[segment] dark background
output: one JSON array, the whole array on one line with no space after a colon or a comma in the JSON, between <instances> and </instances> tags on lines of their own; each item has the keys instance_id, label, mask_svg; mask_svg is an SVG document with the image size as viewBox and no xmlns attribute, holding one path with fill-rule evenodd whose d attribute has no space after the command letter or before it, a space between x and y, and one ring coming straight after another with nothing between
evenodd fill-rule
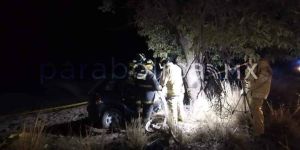
<instances>
[{"instance_id":1,"label":"dark background","mask_svg":"<svg viewBox=\"0 0 300 150\"><path fill-rule=\"evenodd\" d=\"M124 8L118 9L115 14L109 13L103 13L98 8L101 3L101 0L41 0L11 0L1 5L1 24L0 28L1 32L1 42L0 47L1 51L0 58L1 63L0 90L0 98L2 105L8 105L12 107L22 107L20 103L27 103L31 106L37 105L41 105L64 98L84 98L89 89L96 81L89 77L90 72L87 72L87 77L82 80L78 78L79 64L87 64L90 68L96 63L102 63L108 68L107 73L109 75L112 58L117 62L127 63L136 53L147 49L144 39L138 35L130 16L134 15L131 11ZM53 63L59 72L63 69L62 65L68 62L75 66L76 76L74 80L62 80L58 76L42 85L40 82L40 67L42 64ZM72 93L68 88L73 86L79 92ZM7 110L1 110L2 113Z\"/></svg>"},{"instance_id":2,"label":"dark background","mask_svg":"<svg viewBox=\"0 0 300 150\"><path fill-rule=\"evenodd\" d=\"M112 59L117 63L121 62L126 64L139 52L144 52L147 48L144 38L139 36L132 20L133 12L125 7L116 9L115 14L109 13L104 13L97 8L101 5L101 0L12 0L8 1L1 1L0 8L0 34L1 38L0 51L0 114L4 114L26 110L52 106L57 106L86 100L87 93L98 81L91 78L91 72L95 63L102 63L107 67L106 74L110 74ZM295 61L280 63L279 65L273 64L273 77L272 90L270 96L273 100L279 103L283 102L286 103L288 99L297 100L295 92L300 92L300 80L299 73L295 73L295 67L300 66L300 62ZM58 74L52 79L41 85L40 78L41 65L49 63L53 64L59 73L64 69L63 65L70 62L75 68L75 79L69 80L64 80L60 78ZM84 79L78 78L80 64L87 64L89 68Z\"/></svg>"}]
</instances>

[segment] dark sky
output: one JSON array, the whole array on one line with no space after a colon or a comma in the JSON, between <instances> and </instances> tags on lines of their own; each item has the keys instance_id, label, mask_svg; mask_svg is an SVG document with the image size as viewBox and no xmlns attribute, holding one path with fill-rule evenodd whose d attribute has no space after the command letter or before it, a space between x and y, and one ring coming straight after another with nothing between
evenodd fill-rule
<instances>
[{"instance_id":1,"label":"dark sky","mask_svg":"<svg viewBox=\"0 0 300 150\"><path fill-rule=\"evenodd\" d=\"M33 0L11 0L4 4L0 17L1 21L0 30L2 39L1 44L1 90L21 90L29 84L34 85L39 85L39 68L41 64L52 62L58 64L69 62L76 64L81 63L90 63L101 62L110 63L112 56L118 61L125 61L134 56L136 52L147 48L143 38L138 36L135 29L130 20L131 13L127 10L118 10L116 14L104 13L97 9L100 3L99 0Z\"/></svg>"},{"instance_id":2,"label":"dark sky","mask_svg":"<svg viewBox=\"0 0 300 150\"><path fill-rule=\"evenodd\" d=\"M91 89L91 85L77 84L78 77L71 83L59 84L65 81L55 81L56 85L41 84L40 79L40 65L48 63L54 63L57 68L66 62L70 62L75 65L78 76L78 64L87 64L91 67L94 63L101 62L108 66L111 65L111 60L113 56L117 62L125 62L134 57L137 52L148 49L144 39L138 35L130 17L134 14L125 8L118 8L116 14L102 13L98 8L101 0L7 0L7 2L1 1L0 8L0 96L1 105L0 113L23 107L28 109L26 105L35 106L40 106L42 98L44 103L54 103L59 102L61 105L61 100L68 102L65 97L77 98L82 95L86 95L87 91ZM274 75L283 76L280 69L274 69ZM95 81L84 81L92 84ZM278 87L282 87L280 82L278 82ZM293 80L292 83L298 83ZM282 86L291 88L288 86Z\"/></svg>"}]
</instances>

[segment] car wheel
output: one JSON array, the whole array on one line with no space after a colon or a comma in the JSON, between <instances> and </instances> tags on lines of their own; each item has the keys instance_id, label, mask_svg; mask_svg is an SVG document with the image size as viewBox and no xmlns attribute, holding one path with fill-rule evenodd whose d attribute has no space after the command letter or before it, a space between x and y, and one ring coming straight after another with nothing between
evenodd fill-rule
<instances>
[{"instance_id":1,"label":"car wheel","mask_svg":"<svg viewBox=\"0 0 300 150\"><path fill-rule=\"evenodd\" d=\"M103 129L104 128L108 128L112 127L115 128L120 127L122 119L122 117L120 111L119 111L115 109L111 109L104 111L101 121Z\"/></svg>"}]
</instances>

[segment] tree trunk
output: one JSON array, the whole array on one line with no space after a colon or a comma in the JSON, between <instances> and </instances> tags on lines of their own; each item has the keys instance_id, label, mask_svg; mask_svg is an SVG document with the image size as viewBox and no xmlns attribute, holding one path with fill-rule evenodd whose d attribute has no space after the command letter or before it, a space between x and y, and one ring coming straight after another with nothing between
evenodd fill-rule
<instances>
[{"instance_id":1,"label":"tree trunk","mask_svg":"<svg viewBox=\"0 0 300 150\"><path fill-rule=\"evenodd\" d=\"M183 71L185 76L184 75L185 84L185 88L188 95L192 102L197 99L198 92L200 91L202 83L200 74L203 74L203 70L199 69L200 67L201 69L202 65L198 60L199 60L199 58L196 58L197 56L194 51L191 50L192 46L193 43L187 38L183 36L181 36L180 39L181 46L182 46L185 57L185 62L180 64L182 64ZM200 62L203 60L200 58Z\"/></svg>"}]
</instances>

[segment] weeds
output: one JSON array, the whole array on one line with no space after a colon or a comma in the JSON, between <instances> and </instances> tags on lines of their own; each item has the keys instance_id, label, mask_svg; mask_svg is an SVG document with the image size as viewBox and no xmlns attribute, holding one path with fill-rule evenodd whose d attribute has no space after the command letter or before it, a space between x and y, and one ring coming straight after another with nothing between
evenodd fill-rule
<instances>
[{"instance_id":1,"label":"weeds","mask_svg":"<svg viewBox=\"0 0 300 150\"><path fill-rule=\"evenodd\" d=\"M92 148L91 144L91 140L89 140L92 136L92 132L91 130L87 130L86 128L86 136L87 137L83 138L80 132L79 143L80 149L87 150L91 150ZM102 141L98 141L101 142L101 147L99 147L99 150L104 150L104 144L102 144Z\"/></svg>"},{"instance_id":2,"label":"weeds","mask_svg":"<svg viewBox=\"0 0 300 150\"><path fill-rule=\"evenodd\" d=\"M249 139L248 132L248 125L247 116L249 117L248 110L248 108L244 109L244 100L241 96L240 88L236 86L232 85L232 86L228 83L224 83L224 90L221 97L220 101L223 107L222 109L215 109L211 102L204 93L200 93L198 99L193 104L189 113L191 125L192 123L195 126L191 127L182 128L181 131L175 130L175 132L181 144L185 145L188 147L195 147L201 149L219 149L226 148L241 149L245 148L245 141Z\"/></svg>"},{"instance_id":3,"label":"weeds","mask_svg":"<svg viewBox=\"0 0 300 150\"><path fill-rule=\"evenodd\" d=\"M36 119L33 126L28 126L24 125L22 130L20 134L19 133L19 137L17 140L12 146L13 149L24 150L38 150L43 149L44 146L46 141L45 138L44 130L45 126L45 123L37 118Z\"/></svg>"},{"instance_id":4,"label":"weeds","mask_svg":"<svg viewBox=\"0 0 300 150\"><path fill-rule=\"evenodd\" d=\"M102 134L99 136L95 136L92 130L90 129L86 129L85 133L86 133L85 137L82 137L80 134L79 141L79 145L80 149L85 150L91 150L93 149L102 150L106 149L107 143L108 143L107 140L103 134Z\"/></svg>"},{"instance_id":5,"label":"weeds","mask_svg":"<svg viewBox=\"0 0 300 150\"><path fill-rule=\"evenodd\" d=\"M144 127L141 122L141 118L140 118L132 120L129 124L126 124L126 145L127 145L129 149L140 150L142 150L147 143L148 139L148 137L145 131Z\"/></svg>"},{"instance_id":6,"label":"weeds","mask_svg":"<svg viewBox=\"0 0 300 150\"><path fill-rule=\"evenodd\" d=\"M300 140L300 119L295 117L298 112L300 106L298 106L298 107L294 112L290 112L289 108L281 107L280 108L275 110L271 109L271 112L268 125L266 128L266 133L269 139L273 141L283 149L300 149L300 147L298 143Z\"/></svg>"},{"instance_id":7,"label":"weeds","mask_svg":"<svg viewBox=\"0 0 300 150\"><path fill-rule=\"evenodd\" d=\"M205 97L200 95L199 104L196 101L194 108L189 115L191 119L183 123L173 124L169 124L169 131L158 134L158 138L165 137L160 144L164 146L170 145L170 149L230 149L236 150L243 149L267 149L300 149L299 143L300 139L300 106L298 105L293 111L285 106L278 109L274 109L270 105L269 109L270 113L265 113L265 126L266 136L262 139L258 138L258 142L250 136L248 132L249 128L248 124L250 115L244 113L243 103L239 101L239 89L228 87L223 103L225 107L222 112L224 114L219 114L214 109L210 109L210 104L205 102ZM104 150L109 149L114 146L118 149L122 148L126 149L143 150L151 140L151 136L147 135L145 131L144 126L141 122L141 117L126 124L126 130L125 135L109 138L107 134L98 136L94 136L91 130L86 130L84 136L77 137L75 144L72 136L69 141L65 136L58 142L57 137L53 138L54 147L61 148L65 146L66 149L74 148L87 150L96 149ZM52 148L50 144L46 146L46 138L44 133L45 123L41 121L37 118L32 126L25 125L11 149L24 150L35 150ZM168 143L172 137L177 142L172 144ZM71 145L73 147L66 147Z\"/></svg>"}]
</instances>

